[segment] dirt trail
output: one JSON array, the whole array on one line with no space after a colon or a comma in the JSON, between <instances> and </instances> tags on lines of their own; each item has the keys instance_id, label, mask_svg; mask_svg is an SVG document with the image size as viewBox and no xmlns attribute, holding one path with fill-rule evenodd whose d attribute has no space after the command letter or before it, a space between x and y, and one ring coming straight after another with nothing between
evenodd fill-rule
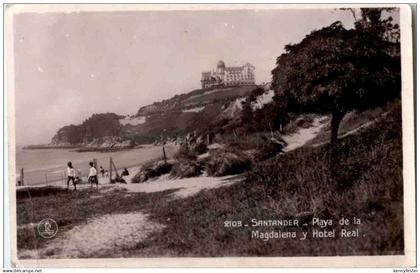
<instances>
[{"instance_id":1,"label":"dirt trail","mask_svg":"<svg viewBox=\"0 0 420 273\"><path fill-rule=\"evenodd\" d=\"M23 250L18 254L22 258L78 258L115 256L117 253L121 253L123 250L132 248L149 237L152 232L158 232L164 228L164 225L148 220L148 215L140 211L123 214L110 214L88 219L86 223L80 224L69 230L63 233L58 232L58 236L47 243L47 245L41 249L35 250ZM149 193L163 191L170 189L177 189L172 196L174 198L184 198L196 194L202 190L207 189L230 185L240 180L239 176L227 176L218 178L205 176L183 179L169 179L168 175L164 175L157 179L148 183L132 184L122 184L104 185L107 179L101 179L102 184L99 187L99 192L89 198L102 198L102 194L113 190L117 187L127 189L128 194L135 192L144 192ZM129 182L131 177L135 175L137 168L129 169L130 176L126 178ZM89 185L83 185L80 190L90 187Z\"/></svg>"},{"instance_id":2,"label":"dirt trail","mask_svg":"<svg viewBox=\"0 0 420 273\"><path fill-rule=\"evenodd\" d=\"M157 179L149 182L144 183L132 184L120 184L120 187L126 188L130 192L145 192L147 193L156 192L174 189L178 190L172 194L174 198L184 198L196 194L202 190L216 188L223 186L227 186L237 182L241 179L235 175L220 177L210 177L202 176L189 178L177 179L169 179L169 175L163 175Z\"/></svg>"},{"instance_id":3,"label":"dirt trail","mask_svg":"<svg viewBox=\"0 0 420 273\"><path fill-rule=\"evenodd\" d=\"M88 220L85 224L79 225L64 233L49 242L46 247L37 251L28 251L21 253L21 256L28 256L32 258L81 258L96 257L111 256L115 257L115 254L125 249L134 247L149 236L153 232L161 230L164 226L148 220L148 215L139 212L134 213L106 215Z\"/></svg>"},{"instance_id":4,"label":"dirt trail","mask_svg":"<svg viewBox=\"0 0 420 273\"><path fill-rule=\"evenodd\" d=\"M299 129L296 133L291 134L282 136L283 140L284 140L289 144L285 147L284 152L288 152L294 150L303 146L309 141L317 136L318 134L326 124L323 122L329 117L318 117L314 119L314 120L311 127L307 128L303 128Z\"/></svg>"}]
</instances>

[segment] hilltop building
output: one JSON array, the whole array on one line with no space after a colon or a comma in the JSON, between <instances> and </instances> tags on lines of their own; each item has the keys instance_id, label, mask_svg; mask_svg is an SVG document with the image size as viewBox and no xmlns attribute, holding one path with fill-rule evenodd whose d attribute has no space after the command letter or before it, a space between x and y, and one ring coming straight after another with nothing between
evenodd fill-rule
<instances>
[{"instance_id":1,"label":"hilltop building","mask_svg":"<svg viewBox=\"0 0 420 273\"><path fill-rule=\"evenodd\" d=\"M248 63L242 66L236 67L226 67L224 61L220 60L217 65L216 71L210 71L202 72L202 77L201 82L202 88L206 88L220 86L230 86L251 85L255 85L255 76L254 74L255 68L252 64Z\"/></svg>"}]
</instances>

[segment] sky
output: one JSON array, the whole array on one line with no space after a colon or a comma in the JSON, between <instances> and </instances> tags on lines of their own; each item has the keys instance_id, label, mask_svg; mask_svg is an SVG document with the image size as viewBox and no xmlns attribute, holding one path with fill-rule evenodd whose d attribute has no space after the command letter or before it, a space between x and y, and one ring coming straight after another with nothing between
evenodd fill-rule
<instances>
[{"instance_id":1,"label":"sky","mask_svg":"<svg viewBox=\"0 0 420 273\"><path fill-rule=\"evenodd\" d=\"M202 11L143 11L56 13L26 13L14 15L15 95L16 145L47 144L60 127L71 124L79 124L94 113L112 112L124 115L133 115L142 106L199 88L202 71L215 69L218 61L223 60L227 66L238 66L248 62L254 65L257 83L271 81L271 71L275 65L276 58L284 52L284 46L290 43L298 43L313 30L327 26L336 21L342 21L347 28L353 26L354 20L350 12L327 9L317 10L256 10Z\"/></svg>"}]
</instances>

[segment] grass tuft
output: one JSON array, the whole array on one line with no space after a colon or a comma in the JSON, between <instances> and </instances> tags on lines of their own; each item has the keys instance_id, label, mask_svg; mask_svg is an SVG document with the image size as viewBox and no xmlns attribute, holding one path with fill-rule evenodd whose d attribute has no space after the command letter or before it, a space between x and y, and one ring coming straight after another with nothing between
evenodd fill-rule
<instances>
[{"instance_id":1,"label":"grass tuft","mask_svg":"<svg viewBox=\"0 0 420 273\"><path fill-rule=\"evenodd\" d=\"M170 174L171 179L172 178L184 178L193 177L201 175L202 172L204 168L203 165L196 160L181 160L174 164L174 165Z\"/></svg>"},{"instance_id":2,"label":"grass tuft","mask_svg":"<svg viewBox=\"0 0 420 273\"><path fill-rule=\"evenodd\" d=\"M210 156L206 163L206 171L209 176L219 176L237 174L241 173L249 169L251 165L251 162L248 156L240 151L232 149L227 150L225 149L219 149L210 152Z\"/></svg>"},{"instance_id":3,"label":"grass tuft","mask_svg":"<svg viewBox=\"0 0 420 273\"><path fill-rule=\"evenodd\" d=\"M170 163L166 162L162 160L158 160L156 161L152 161L143 165L138 173L132 178L131 182L134 183L142 183L148 181L149 179L157 177L167 173L171 172L173 165Z\"/></svg>"}]
</instances>

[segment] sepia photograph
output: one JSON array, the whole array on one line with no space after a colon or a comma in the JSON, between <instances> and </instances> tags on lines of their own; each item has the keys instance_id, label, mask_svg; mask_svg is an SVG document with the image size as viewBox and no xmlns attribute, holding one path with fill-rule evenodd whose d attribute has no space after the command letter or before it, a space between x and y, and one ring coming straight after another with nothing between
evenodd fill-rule
<instances>
[{"instance_id":1,"label":"sepia photograph","mask_svg":"<svg viewBox=\"0 0 420 273\"><path fill-rule=\"evenodd\" d=\"M8 101L8 183L10 206L10 236L13 268L25 265L78 266L84 261L96 261L95 265L125 267L138 261L164 267L183 259L197 265L225 266L219 258L232 258L237 266L252 266L254 258L279 258L261 266L305 266L305 258L354 259L337 263L313 262L319 266L415 266L415 218L413 66L410 7L402 5L210 5L82 5L13 4L5 6L6 82ZM213 258L203 264L188 258ZM165 258L174 258L173 263L165 264Z\"/></svg>"}]
</instances>

